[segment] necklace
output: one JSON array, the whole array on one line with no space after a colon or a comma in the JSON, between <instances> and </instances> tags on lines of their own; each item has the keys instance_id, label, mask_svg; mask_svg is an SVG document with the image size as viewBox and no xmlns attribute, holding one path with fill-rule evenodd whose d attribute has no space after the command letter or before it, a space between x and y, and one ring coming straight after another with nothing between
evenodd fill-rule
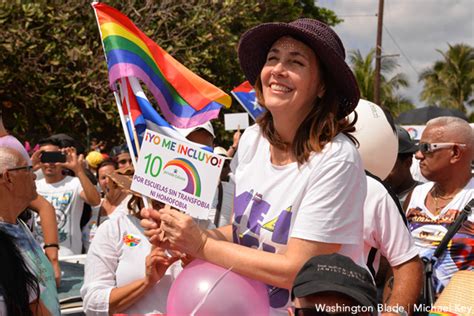
<instances>
[{"instance_id":1,"label":"necklace","mask_svg":"<svg viewBox=\"0 0 474 316\"><path fill-rule=\"evenodd\" d=\"M438 187L435 185L431 191L431 195L434 201L435 207L435 214L438 215L442 208L447 207L445 206L450 203L448 202L453 199L456 195L462 188L457 190L452 194L448 196L443 196L439 191ZM439 200L446 201L448 201L447 202L440 205Z\"/></svg>"}]
</instances>

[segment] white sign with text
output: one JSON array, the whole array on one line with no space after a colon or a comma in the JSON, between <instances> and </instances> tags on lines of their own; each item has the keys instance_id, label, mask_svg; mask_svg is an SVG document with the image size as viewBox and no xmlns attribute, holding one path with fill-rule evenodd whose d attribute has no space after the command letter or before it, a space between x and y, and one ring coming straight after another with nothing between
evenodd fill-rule
<instances>
[{"instance_id":1,"label":"white sign with text","mask_svg":"<svg viewBox=\"0 0 474 316\"><path fill-rule=\"evenodd\" d=\"M216 155L189 143L180 141L146 129L144 136L136 169L133 179L131 189L144 195L169 205L186 213L195 218L207 219L219 180L222 167L224 163L222 156Z\"/></svg>"}]
</instances>

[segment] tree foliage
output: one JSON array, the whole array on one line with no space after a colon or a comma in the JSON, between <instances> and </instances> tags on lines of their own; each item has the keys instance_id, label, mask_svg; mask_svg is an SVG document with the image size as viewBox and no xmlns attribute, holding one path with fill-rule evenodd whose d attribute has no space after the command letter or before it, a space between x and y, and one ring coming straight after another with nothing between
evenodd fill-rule
<instances>
[{"instance_id":1,"label":"tree foliage","mask_svg":"<svg viewBox=\"0 0 474 316\"><path fill-rule=\"evenodd\" d=\"M40 138L55 133L65 132L85 143L87 134L117 143L122 140L122 132L114 99L108 87L107 69L94 14L89 1L68 0L64 1L17 1L0 2L0 60L0 101L6 126L17 136L34 142ZM302 16L317 18L331 25L340 22L332 11L316 7L313 0L249 0L245 1L229 0L152 1L148 0L111 0L106 2L126 15L146 34L174 57L196 73L225 91L229 91L244 80L237 61L236 47L241 33L247 29L262 22L275 21L290 21ZM232 136L224 133L220 120L214 123L221 141L228 142ZM238 107L235 103L230 111L235 111Z\"/></svg>"},{"instance_id":2,"label":"tree foliage","mask_svg":"<svg viewBox=\"0 0 474 316\"><path fill-rule=\"evenodd\" d=\"M474 106L473 90L474 84L474 48L466 44L457 44L452 46L448 44L449 48L446 52L437 49L444 59L435 62L433 66L423 71L419 79L425 83L421 94L421 99L432 105L450 108L454 108L464 112L468 106Z\"/></svg>"},{"instance_id":3,"label":"tree foliage","mask_svg":"<svg viewBox=\"0 0 474 316\"><path fill-rule=\"evenodd\" d=\"M387 108L395 116L404 111L414 108L411 100L398 93L404 88L409 87L409 82L407 76L403 73L398 73L390 77L389 76L395 71L398 66L395 59L386 57L381 60L381 102L380 106ZM375 49L373 49L364 57L359 50L349 52L349 60L360 89L362 98L374 102L375 60Z\"/></svg>"}]
</instances>

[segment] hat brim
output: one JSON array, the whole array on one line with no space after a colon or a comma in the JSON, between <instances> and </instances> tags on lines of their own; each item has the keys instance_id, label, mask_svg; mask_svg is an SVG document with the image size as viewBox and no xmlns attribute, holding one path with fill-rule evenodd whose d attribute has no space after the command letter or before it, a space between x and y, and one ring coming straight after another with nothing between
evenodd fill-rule
<instances>
[{"instance_id":1,"label":"hat brim","mask_svg":"<svg viewBox=\"0 0 474 316\"><path fill-rule=\"evenodd\" d=\"M322 293L327 292L337 292L345 295L353 299L359 304L363 306L372 306L376 307L375 296L372 300L367 296L361 294L360 291L350 289L346 286L343 286L318 280L315 280L299 285L293 289L292 293L292 297L302 297L314 294Z\"/></svg>"},{"instance_id":2,"label":"hat brim","mask_svg":"<svg viewBox=\"0 0 474 316\"><path fill-rule=\"evenodd\" d=\"M116 170L111 173L106 175L108 177L120 188L128 193L138 197L142 197L142 195L132 190L131 191L132 177L128 175L124 175L119 173L121 171L117 170Z\"/></svg>"},{"instance_id":3,"label":"hat brim","mask_svg":"<svg viewBox=\"0 0 474 316\"><path fill-rule=\"evenodd\" d=\"M360 92L355 78L352 71L346 63L343 56L332 48L320 37L315 33L287 23L276 22L274 23L264 23L249 30L243 34L240 40L238 48L238 56L241 67L248 81L254 85L266 61L268 52L275 41L284 36L290 36L304 43L313 49L325 71L326 75L330 76L335 87L340 106L338 117L341 118L347 115L353 111L357 105L360 98Z\"/></svg>"},{"instance_id":4,"label":"hat brim","mask_svg":"<svg viewBox=\"0 0 474 316\"><path fill-rule=\"evenodd\" d=\"M210 134L211 134L213 138L215 138L215 134L211 123L209 122L189 128L182 128L174 127L179 133L185 137L186 137L193 132L198 130L201 129L205 130L206 131Z\"/></svg>"}]
</instances>

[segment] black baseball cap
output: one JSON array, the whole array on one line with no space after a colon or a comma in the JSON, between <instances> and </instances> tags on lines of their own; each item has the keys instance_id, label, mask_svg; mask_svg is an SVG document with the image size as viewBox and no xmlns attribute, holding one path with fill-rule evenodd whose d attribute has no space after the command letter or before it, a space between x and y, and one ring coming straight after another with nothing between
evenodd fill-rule
<instances>
[{"instance_id":1,"label":"black baseball cap","mask_svg":"<svg viewBox=\"0 0 474 316\"><path fill-rule=\"evenodd\" d=\"M398 150L398 154L413 153L417 152L418 151L418 147L415 143L411 138L408 132L403 128L397 125L396 127L397 131L399 146Z\"/></svg>"},{"instance_id":2,"label":"black baseball cap","mask_svg":"<svg viewBox=\"0 0 474 316\"><path fill-rule=\"evenodd\" d=\"M366 269L356 264L351 258L338 254L331 254L329 255L321 255L313 257L305 263L297 275L293 284L292 293L292 298L297 297L303 297L314 294L328 292L335 292L340 293L351 298L357 303L363 306L371 306L375 308L377 304L376 299L377 292L370 273Z\"/></svg>"},{"instance_id":3,"label":"black baseball cap","mask_svg":"<svg viewBox=\"0 0 474 316\"><path fill-rule=\"evenodd\" d=\"M122 145L114 146L110 152L109 156L113 158L114 158L119 155L125 153L129 153L129 150L127 144L120 144Z\"/></svg>"}]
</instances>

